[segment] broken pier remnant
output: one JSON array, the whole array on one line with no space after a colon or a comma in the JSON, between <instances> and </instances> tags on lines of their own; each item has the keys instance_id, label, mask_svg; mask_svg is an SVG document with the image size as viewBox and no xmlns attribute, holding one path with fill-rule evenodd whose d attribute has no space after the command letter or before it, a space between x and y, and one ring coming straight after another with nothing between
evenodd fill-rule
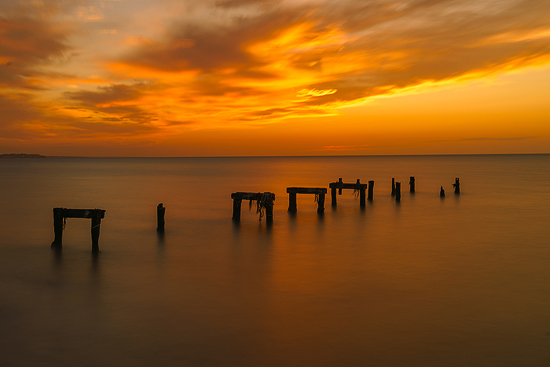
<instances>
[{"instance_id":1,"label":"broken pier remnant","mask_svg":"<svg viewBox=\"0 0 550 367\"><path fill-rule=\"evenodd\" d=\"M297 187L288 187L286 191L289 195L289 203L288 212L297 212L296 195L299 194L316 194L316 200L318 204L317 212L320 213L324 212L325 196L327 192L327 188L319 188Z\"/></svg>"},{"instance_id":2,"label":"broken pier remnant","mask_svg":"<svg viewBox=\"0 0 550 367\"><path fill-rule=\"evenodd\" d=\"M98 242L99 238L101 219L103 219L105 214L105 210L99 209L79 209L53 208L54 224L54 232L55 238L51 245L52 248L62 249L62 240L64 225L66 218L87 218L91 219L92 252L99 252L99 246Z\"/></svg>"},{"instance_id":3,"label":"broken pier remnant","mask_svg":"<svg viewBox=\"0 0 550 367\"><path fill-rule=\"evenodd\" d=\"M455 183L453 185L454 189L454 193L456 194L460 194L460 185L459 178L455 178Z\"/></svg>"},{"instance_id":4,"label":"broken pier remnant","mask_svg":"<svg viewBox=\"0 0 550 367\"><path fill-rule=\"evenodd\" d=\"M368 184L361 184L358 178L356 183L343 183L341 178L339 181L335 182L329 183L329 187L331 188L331 197L332 201L331 204L334 208L337 204L336 197L336 189L338 189L340 193L342 189L351 189L359 191L360 202L360 206L363 207L365 206L365 192Z\"/></svg>"},{"instance_id":5,"label":"broken pier remnant","mask_svg":"<svg viewBox=\"0 0 550 367\"><path fill-rule=\"evenodd\" d=\"M275 194L270 192L257 193L245 192L236 192L231 194L231 198L233 199L233 215L232 219L235 221L240 221L241 212L242 200L256 201L257 205L257 211L260 215L260 221L263 216L265 211L266 222L273 222L273 207L275 198Z\"/></svg>"},{"instance_id":6,"label":"broken pier remnant","mask_svg":"<svg viewBox=\"0 0 550 367\"><path fill-rule=\"evenodd\" d=\"M411 175L409 183L410 187L410 193L415 193L415 178L416 177L412 176Z\"/></svg>"},{"instance_id":7,"label":"broken pier remnant","mask_svg":"<svg viewBox=\"0 0 550 367\"><path fill-rule=\"evenodd\" d=\"M159 203L157 207L157 232L164 232L165 228L165 209L166 209L163 205L163 203Z\"/></svg>"}]
</instances>

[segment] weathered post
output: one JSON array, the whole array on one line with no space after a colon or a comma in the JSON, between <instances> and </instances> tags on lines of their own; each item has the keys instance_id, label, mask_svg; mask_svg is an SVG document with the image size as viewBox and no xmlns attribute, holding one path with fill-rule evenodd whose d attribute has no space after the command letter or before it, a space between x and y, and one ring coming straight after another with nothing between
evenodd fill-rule
<instances>
[{"instance_id":1,"label":"weathered post","mask_svg":"<svg viewBox=\"0 0 550 367\"><path fill-rule=\"evenodd\" d=\"M99 252L99 245L98 243L100 231L100 227L102 214L101 210L94 209L92 213L91 220L91 226L92 248L92 252L95 253Z\"/></svg>"},{"instance_id":2,"label":"weathered post","mask_svg":"<svg viewBox=\"0 0 550 367\"><path fill-rule=\"evenodd\" d=\"M400 202L401 194L401 182L395 182L395 198L396 202Z\"/></svg>"},{"instance_id":3,"label":"weathered post","mask_svg":"<svg viewBox=\"0 0 550 367\"><path fill-rule=\"evenodd\" d=\"M332 207L336 207L337 205L336 191L336 187L332 186L334 187L331 187L331 205Z\"/></svg>"},{"instance_id":4,"label":"weathered post","mask_svg":"<svg viewBox=\"0 0 550 367\"><path fill-rule=\"evenodd\" d=\"M165 207L163 207L163 203L159 203L157 207L157 232L164 232L165 228Z\"/></svg>"},{"instance_id":5,"label":"weathered post","mask_svg":"<svg viewBox=\"0 0 550 367\"><path fill-rule=\"evenodd\" d=\"M266 223L272 223L273 221L273 215L274 199L274 195L269 192L267 192L266 199L265 207L266 219Z\"/></svg>"},{"instance_id":6,"label":"weathered post","mask_svg":"<svg viewBox=\"0 0 550 367\"><path fill-rule=\"evenodd\" d=\"M51 247L62 248L63 225L64 223L63 208L54 208L53 210L54 222L54 236L55 234L54 240L51 245Z\"/></svg>"},{"instance_id":7,"label":"weathered post","mask_svg":"<svg viewBox=\"0 0 550 367\"><path fill-rule=\"evenodd\" d=\"M235 221L240 221L241 211L242 198L236 195L235 196L233 199L233 214L232 219Z\"/></svg>"},{"instance_id":8,"label":"weathered post","mask_svg":"<svg viewBox=\"0 0 550 367\"><path fill-rule=\"evenodd\" d=\"M368 200L371 201L373 200L373 195L374 181L370 180L372 181L368 181Z\"/></svg>"},{"instance_id":9,"label":"weathered post","mask_svg":"<svg viewBox=\"0 0 550 367\"><path fill-rule=\"evenodd\" d=\"M395 178L392 178L391 196L395 196L396 188L395 182Z\"/></svg>"},{"instance_id":10,"label":"weathered post","mask_svg":"<svg viewBox=\"0 0 550 367\"><path fill-rule=\"evenodd\" d=\"M415 193L415 177L411 176L410 179L409 183L410 187L410 193Z\"/></svg>"},{"instance_id":11,"label":"weathered post","mask_svg":"<svg viewBox=\"0 0 550 367\"><path fill-rule=\"evenodd\" d=\"M326 193L319 193L318 196L318 206L317 211L318 213L322 213L324 212L325 194Z\"/></svg>"},{"instance_id":12,"label":"weathered post","mask_svg":"<svg viewBox=\"0 0 550 367\"><path fill-rule=\"evenodd\" d=\"M360 178L359 180L358 178L356 183L358 186L360 197L360 207L365 207L365 185L360 185Z\"/></svg>"},{"instance_id":13,"label":"weathered post","mask_svg":"<svg viewBox=\"0 0 550 367\"><path fill-rule=\"evenodd\" d=\"M455 178L455 183L453 185L454 189L454 193L456 194L460 194L460 187L459 178Z\"/></svg>"},{"instance_id":14,"label":"weathered post","mask_svg":"<svg viewBox=\"0 0 550 367\"><path fill-rule=\"evenodd\" d=\"M341 195L342 195L342 186L343 182L342 178L339 178L339 190L338 194Z\"/></svg>"},{"instance_id":15,"label":"weathered post","mask_svg":"<svg viewBox=\"0 0 550 367\"><path fill-rule=\"evenodd\" d=\"M443 197L441 198L445 197L445 191L441 185L440 193L440 197Z\"/></svg>"},{"instance_id":16,"label":"weathered post","mask_svg":"<svg viewBox=\"0 0 550 367\"><path fill-rule=\"evenodd\" d=\"M295 192L289 192L289 204L288 211L291 212L296 212L297 210L297 193Z\"/></svg>"}]
</instances>

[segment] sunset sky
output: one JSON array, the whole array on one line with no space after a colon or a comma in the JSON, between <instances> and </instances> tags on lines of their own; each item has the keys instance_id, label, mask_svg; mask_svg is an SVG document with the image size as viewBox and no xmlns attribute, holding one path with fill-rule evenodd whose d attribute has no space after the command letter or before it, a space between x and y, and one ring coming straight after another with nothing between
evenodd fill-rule
<instances>
[{"instance_id":1,"label":"sunset sky","mask_svg":"<svg viewBox=\"0 0 550 367\"><path fill-rule=\"evenodd\" d=\"M528 153L550 153L550 0L213 0L0 0L0 153L37 153L50 155L107 156L199 156L397 154Z\"/></svg>"}]
</instances>

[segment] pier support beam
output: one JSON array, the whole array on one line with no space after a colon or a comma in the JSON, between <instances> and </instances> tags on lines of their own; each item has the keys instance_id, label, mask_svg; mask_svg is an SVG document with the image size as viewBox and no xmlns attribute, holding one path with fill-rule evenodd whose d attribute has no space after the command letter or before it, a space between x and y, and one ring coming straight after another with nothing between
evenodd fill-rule
<instances>
[{"instance_id":1,"label":"pier support beam","mask_svg":"<svg viewBox=\"0 0 550 367\"><path fill-rule=\"evenodd\" d=\"M445 197L445 191L441 185L440 193L440 197L443 198Z\"/></svg>"},{"instance_id":2,"label":"pier support beam","mask_svg":"<svg viewBox=\"0 0 550 367\"><path fill-rule=\"evenodd\" d=\"M53 208L54 224L54 240L51 245L52 248L61 249L62 247L62 239L64 223L66 218L87 218L91 219L91 230L92 252L96 253L99 252L99 239L101 219L103 219L105 214L105 210L99 209L79 209Z\"/></svg>"},{"instance_id":3,"label":"pier support beam","mask_svg":"<svg viewBox=\"0 0 550 367\"><path fill-rule=\"evenodd\" d=\"M415 177L411 176L410 179L409 183L410 187L410 193L415 193Z\"/></svg>"},{"instance_id":4,"label":"pier support beam","mask_svg":"<svg viewBox=\"0 0 550 367\"><path fill-rule=\"evenodd\" d=\"M289 195L289 205L288 212L297 212L296 197L297 194L315 194L317 197L317 201L318 205L317 212L323 214L324 210L325 197L327 192L326 188L300 187L288 187L286 191ZM333 198L333 202L335 202L335 195L336 187L331 192Z\"/></svg>"},{"instance_id":5,"label":"pier support beam","mask_svg":"<svg viewBox=\"0 0 550 367\"><path fill-rule=\"evenodd\" d=\"M242 200L252 200L257 202L257 212L260 213L260 221L262 216L262 210L265 210L266 222L273 222L273 207L275 198L275 194L268 192L259 193L243 192L238 192L230 194L233 201L233 214L232 219L235 221L240 221L241 213Z\"/></svg>"},{"instance_id":6,"label":"pier support beam","mask_svg":"<svg viewBox=\"0 0 550 367\"><path fill-rule=\"evenodd\" d=\"M401 182L395 182L395 198L396 202L400 202L401 196Z\"/></svg>"},{"instance_id":7,"label":"pier support beam","mask_svg":"<svg viewBox=\"0 0 550 367\"><path fill-rule=\"evenodd\" d=\"M164 232L165 228L165 208L163 205L163 203L159 203L157 207L157 232Z\"/></svg>"},{"instance_id":8,"label":"pier support beam","mask_svg":"<svg viewBox=\"0 0 550 367\"><path fill-rule=\"evenodd\" d=\"M395 196L396 188L395 182L395 178L392 178L391 194L391 196Z\"/></svg>"},{"instance_id":9,"label":"pier support beam","mask_svg":"<svg viewBox=\"0 0 550 367\"><path fill-rule=\"evenodd\" d=\"M373 201L373 197L374 181L370 180L372 181L368 181L368 198L366 198L370 201Z\"/></svg>"},{"instance_id":10,"label":"pier support beam","mask_svg":"<svg viewBox=\"0 0 550 367\"><path fill-rule=\"evenodd\" d=\"M341 177L338 182L329 183L329 188L331 189L332 205L334 207L337 205L336 200L336 188L340 191L343 189L353 189L359 191L360 202L360 206L363 207L365 206L365 193L367 188L367 184L361 184L358 178L356 183L343 183Z\"/></svg>"}]
</instances>

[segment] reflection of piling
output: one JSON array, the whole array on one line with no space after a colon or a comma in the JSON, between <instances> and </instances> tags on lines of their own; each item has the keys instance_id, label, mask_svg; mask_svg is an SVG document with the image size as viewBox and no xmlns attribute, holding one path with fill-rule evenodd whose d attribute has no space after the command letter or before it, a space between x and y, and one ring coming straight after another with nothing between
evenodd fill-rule
<instances>
[{"instance_id":1,"label":"reflection of piling","mask_svg":"<svg viewBox=\"0 0 550 367\"><path fill-rule=\"evenodd\" d=\"M456 194L460 194L460 187L459 178L455 178L455 183L453 185L454 189L454 193Z\"/></svg>"},{"instance_id":2,"label":"reflection of piling","mask_svg":"<svg viewBox=\"0 0 550 367\"><path fill-rule=\"evenodd\" d=\"M157 232L164 232L165 228L165 209L166 209L163 205L163 203L159 203L157 207Z\"/></svg>"},{"instance_id":3,"label":"reflection of piling","mask_svg":"<svg viewBox=\"0 0 550 367\"><path fill-rule=\"evenodd\" d=\"M392 178L391 194L391 196L395 196L396 191L395 178Z\"/></svg>"},{"instance_id":4,"label":"reflection of piling","mask_svg":"<svg viewBox=\"0 0 550 367\"><path fill-rule=\"evenodd\" d=\"M410 179L409 183L410 187L410 193L415 193L415 177L411 176Z\"/></svg>"},{"instance_id":5,"label":"reflection of piling","mask_svg":"<svg viewBox=\"0 0 550 367\"><path fill-rule=\"evenodd\" d=\"M368 200L371 201L373 200L373 193L374 185L374 181L370 180L372 181L368 181Z\"/></svg>"},{"instance_id":6,"label":"reflection of piling","mask_svg":"<svg viewBox=\"0 0 550 367\"><path fill-rule=\"evenodd\" d=\"M395 182L395 198L396 202L400 202L401 194L401 182Z\"/></svg>"},{"instance_id":7,"label":"reflection of piling","mask_svg":"<svg viewBox=\"0 0 550 367\"><path fill-rule=\"evenodd\" d=\"M62 240L65 218L86 218L91 219L91 228L92 252L96 253L99 252L99 239L101 219L104 218L105 210L99 209L79 209L53 208L54 224L54 240L51 245L53 248L62 249Z\"/></svg>"},{"instance_id":8,"label":"reflection of piling","mask_svg":"<svg viewBox=\"0 0 550 367\"><path fill-rule=\"evenodd\" d=\"M440 193L440 197L443 197L441 198L445 197L445 191L441 185Z\"/></svg>"}]
</instances>

